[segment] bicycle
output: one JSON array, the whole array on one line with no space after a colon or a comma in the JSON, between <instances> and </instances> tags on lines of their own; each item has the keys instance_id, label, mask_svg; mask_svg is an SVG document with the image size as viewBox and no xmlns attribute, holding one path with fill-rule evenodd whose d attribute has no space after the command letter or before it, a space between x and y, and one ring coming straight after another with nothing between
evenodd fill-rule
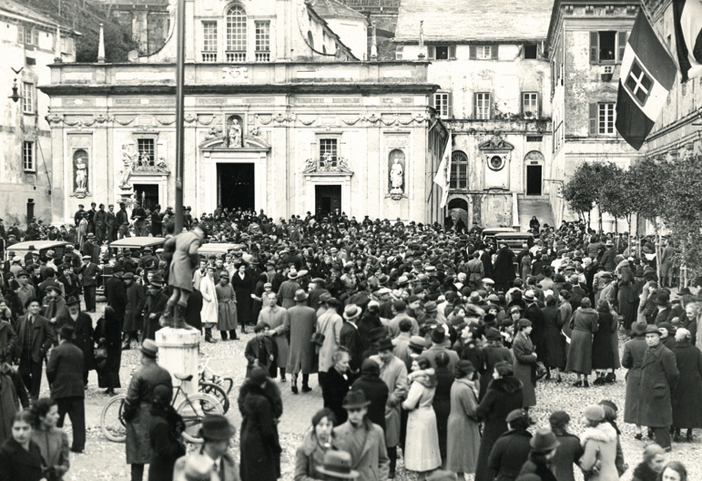
<instances>
[{"instance_id":1,"label":"bicycle","mask_svg":"<svg viewBox=\"0 0 702 481\"><path fill-rule=\"evenodd\" d=\"M199 366L198 373L200 383L211 383L220 386L224 391L226 395L229 395L233 387L233 379L229 377L223 377L210 368L209 365L210 358L202 352L200 355L206 359L203 364ZM209 378L207 377L209 372Z\"/></svg>"},{"instance_id":2,"label":"bicycle","mask_svg":"<svg viewBox=\"0 0 702 481\"><path fill-rule=\"evenodd\" d=\"M216 398L208 394L198 392L189 396L182 388L183 383L192 381L193 375L174 374L175 378L182 382L175 387L175 393L172 403L174 407L180 393L183 399L176 409L183 419L185 424L183 435L184 439L191 443L201 443L203 439L198 437L199 430L203 419L207 414L224 414L223 407ZM108 440L115 442L126 442L126 422L124 418L124 406L127 394L113 396L102 409L100 421L102 432Z\"/></svg>"}]
</instances>

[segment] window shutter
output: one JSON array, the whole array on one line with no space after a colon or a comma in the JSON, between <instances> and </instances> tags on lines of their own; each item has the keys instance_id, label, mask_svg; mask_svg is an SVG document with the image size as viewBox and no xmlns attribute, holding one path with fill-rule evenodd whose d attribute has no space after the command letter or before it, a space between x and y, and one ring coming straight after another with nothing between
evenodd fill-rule
<instances>
[{"instance_id":1,"label":"window shutter","mask_svg":"<svg viewBox=\"0 0 702 481\"><path fill-rule=\"evenodd\" d=\"M627 38L628 36L626 31L620 31L622 32L618 32L618 61L621 62L624 56L625 51L627 42Z\"/></svg>"},{"instance_id":2,"label":"window shutter","mask_svg":"<svg viewBox=\"0 0 702 481\"><path fill-rule=\"evenodd\" d=\"M456 45L450 45L449 48L449 59L456 59Z\"/></svg>"},{"instance_id":3,"label":"window shutter","mask_svg":"<svg viewBox=\"0 0 702 481\"><path fill-rule=\"evenodd\" d=\"M427 53L428 59L435 59L435 47L433 46L427 46Z\"/></svg>"},{"instance_id":4,"label":"window shutter","mask_svg":"<svg viewBox=\"0 0 702 481\"><path fill-rule=\"evenodd\" d=\"M541 118L542 106L542 96L540 92L538 93L537 94L537 108L536 117L540 119Z\"/></svg>"},{"instance_id":5,"label":"window shutter","mask_svg":"<svg viewBox=\"0 0 702 481\"><path fill-rule=\"evenodd\" d=\"M453 118L452 108L453 104L452 99L452 92L448 92L450 93L447 93L447 117L449 118Z\"/></svg>"},{"instance_id":6,"label":"window shutter","mask_svg":"<svg viewBox=\"0 0 702 481\"><path fill-rule=\"evenodd\" d=\"M469 50L470 48L470 60L476 60L477 58L477 47L474 45L470 45Z\"/></svg>"},{"instance_id":7,"label":"window shutter","mask_svg":"<svg viewBox=\"0 0 702 481\"><path fill-rule=\"evenodd\" d=\"M492 60L498 60L499 54L499 45L492 45L491 48L491 52Z\"/></svg>"},{"instance_id":8,"label":"window shutter","mask_svg":"<svg viewBox=\"0 0 702 481\"><path fill-rule=\"evenodd\" d=\"M473 99L473 118L476 119L477 119L477 96L479 94L475 93L474 92Z\"/></svg>"},{"instance_id":9,"label":"window shutter","mask_svg":"<svg viewBox=\"0 0 702 481\"><path fill-rule=\"evenodd\" d=\"M598 103L589 103L589 125L590 135L597 135L598 131Z\"/></svg>"},{"instance_id":10,"label":"window shutter","mask_svg":"<svg viewBox=\"0 0 702 481\"><path fill-rule=\"evenodd\" d=\"M525 104L524 99L525 101L526 96L524 92L522 92L520 97L521 103L521 109L522 115L524 115L526 110L525 109Z\"/></svg>"},{"instance_id":11,"label":"window shutter","mask_svg":"<svg viewBox=\"0 0 702 481\"><path fill-rule=\"evenodd\" d=\"M596 31L590 31L590 63L598 63L598 45L599 33Z\"/></svg>"},{"instance_id":12,"label":"window shutter","mask_svg":"<svg viewBox=\"0 0 702 481\"><path fill-rule=\"evenodd\" d=\"M494 111L493 107L494 103L492 101L492 96L489 92L487 95L487 100L489 107L489 119L493 119L494 117Z\"/></svg>"}]
</instances>

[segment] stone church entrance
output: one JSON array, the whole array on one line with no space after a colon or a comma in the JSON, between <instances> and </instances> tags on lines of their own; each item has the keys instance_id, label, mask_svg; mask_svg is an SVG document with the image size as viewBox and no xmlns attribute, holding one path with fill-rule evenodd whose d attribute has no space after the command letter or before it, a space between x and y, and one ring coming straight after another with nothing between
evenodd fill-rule
<instances>
[{"instance_id":1,"label":"stone church entrance","mask_svg":"<svg viewBox=\"0 0 702 481\"><path fill-rule=\"evenodd\" d=\"M227 208L232 209L240 208L243 210L255 211L255 186L254 163L217 163L217 203Z\"/></svg>"},{"instance_id":2,"label":"stone church entrance","mask_svg":"<svg viewBox=\"0 0 702 481\"><path fill-rule=\"evenodd\" d=\"M321 212L325 215L338 209L341 213L341 185L315 185L315 212Z\"/></svg>"}]
</instances>

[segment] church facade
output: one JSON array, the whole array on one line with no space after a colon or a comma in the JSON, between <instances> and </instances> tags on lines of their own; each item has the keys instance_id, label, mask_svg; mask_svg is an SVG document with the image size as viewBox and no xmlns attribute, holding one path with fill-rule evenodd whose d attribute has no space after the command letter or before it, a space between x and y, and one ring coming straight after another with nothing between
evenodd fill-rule
<instances>
[{"instance_id":1,"label":"church facade","mask_svg":"<svg viewBox=\"0 0 702 481\"><path fill-rule=\"evenodd\" d=\"M218 206L264 212L276 218L339 210L361 219L365 216L430 222L438 220L440 195L430 173L436 170L447 139L446 129L428 102L437 87L428 81L427 62L408 61L386 62L362 62L307 1L269 0L245 4L212 0L207 2L186 1L187 43L186 49L184 205L191 206L194 215L213 212ZM161 51L128 64L53 64L51 83L41 88L51 97L50 115L54 196L52 220L57 223L71 219L79 204L141 201L148 207L158 204L163 208L175 205L175 38L173 27Z\"/></svg>"}]
</instances>

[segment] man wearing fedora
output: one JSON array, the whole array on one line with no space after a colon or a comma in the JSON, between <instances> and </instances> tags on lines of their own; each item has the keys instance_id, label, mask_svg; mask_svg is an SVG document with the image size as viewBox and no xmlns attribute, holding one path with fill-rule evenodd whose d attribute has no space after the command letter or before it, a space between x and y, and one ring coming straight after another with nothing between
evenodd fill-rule
<instances>
[{"instance_id":1,"label":"man wearing fedora","mask_svg":"<svg viewBox=\"0 0 702 481\"><path fill-rule=\"evenodd\" d=\"M541 481L558 481L552 461L560 444L560 442L550 428L538 428L530 441L531 449L528 456L528 460L523 464L519 477L528 474L536 474Z\"/></svg>"},{"instance_id":2,"label":"man wearing fedora","mask_svg":"<svg viewBox=\"0 0 702 481\"><path fill-rule=\"evenodd\" d=\"M389 474L389 460L385 443L385 436L382 429L367 419L368 402L362 390L354 390L347 393L342 407L347 411L348 417L347 422L333 429L337 441L336 445L339 450L348 452L351 456L352 462L351 469L358 471L360 479L367 481L378 481L387 479Z\"/></svg>"},{"instance_id":3,"label":"man wearing fedora","mask_svg":"<svg viewBox=\"0 0 702 481\"><path fill-rule=\"evenodd\" d=\"M351 469L352 461L351 455L344 451L328 450L325 454L322 466L317 467L317 472L323 474L326 480L336 480L357 479L359 476L359 472L355 470Z\"/></svg>"},{"instance_id":4,"label":"man wearing fedora","mask_svg":"<svg viewBox=\"0 0 702 481\"><path fill-rule=\"evenodd\" d=\"M282 306L283 308L288 309L296 305L295 296L296 292L301 288L300 284L297 282L298 274L295 269L290 269L287 275L287 279L281 283L277 291L278 300L278 304Z\"/></svg>"},{"instance_id":5,"label":"man wearing fedora","mask_svg":"<svg viewBox=\"0 0 702 481\"><path fill-rule=\"evenodd\" d=\"M431 335L432 346L422 353L423 356L427 357L433 368L436 368L436 357L441 352L445 352L449 357L449 362L448 366L449 371L453 372L455 365L458 363L459 359L458 353L452 349L447 349L445 342L449 339L446 335L446 330L444 326L438 326L432 330Z\"/></svg>"},{"instance_id":6,"label":"man wearing fedora","mask_svg":"<svg viewBox=\"0 0 702 481\"><path fill-rule=\"evenodd\" d=\"M153 390L158 384L163 384L173 390L171 374L165 369L157 364L158 347L152 339L145 339L141 347L141 366L132 376L125 401L124 416L126 423L126 462L131 465L131 481L142 481L143 477L144 465L150 463L151 455L149 433L151 422L150 408L153 401Z\"/></svg>"},{"instance_id":7,"label":"man wearing fedora","mask_svg":"<svg viewBox=\"0 0 702 481\"><path fill-rule=\"evenodd\" d=\"M672 424L672 405L671 394L676 385L680 374L677 365L675 355L660 342L661 333L656 325L646 325L645 340L647 346L641 367L641 380L639 386L638 394L640 401L640 424L648 427L653 431L655 442L663 448L669 451L671 447L671 438L669 429Z\"/></svg>"},{"instance_id":8,"label":"man wearing fedora","mask_svg":"<svg viewBox=\"0 0 702 481\"><path fill-rule=\"evenodd\" d=\"M39 299L31 298L25 305L26 313L17 320L17 342L14 347L15 351L15 358L19 358L19 371L22 376L23 381L33 401L38 399L42 374L43 362L47 353L53 344L55 333L48 319L40 315L41 305Z\"/></svg>"},{"instance_id":9,"label":"man wearing fedora","mask_svg":"<svg viewBox=\"0 0 702 481\"><path fill-rule=\"evenodd\" d=\"M71 451L81 453L84 449L86 440L83 373L84 369L84 358L82 350L73 344L74 334L74 328L67 324L60 328L59 337L60 342L58 347L52 349L47 368L47 378L51 386L51 398L57 402L59 415L57 427L63 427L65 417L67 413L71 421L73 436Z\"/></svg>"},{"instance_id":10,"label":"man wearing fedora","mask_svg":"<svg viewBox=\"0 0 702 481\"><path fill-rule=\"evenodd\" d=\"M143 339L150 339L155 340L155 333L162 327L159 321L166 308L168 297L163 291L164 282L160 273L156 272L153 276L148 286L144 309L144 324L142 332Z\"/></svg>"},{"instance_id":11,"label":"man wearing fedora","mask_svg":"<svg viewBox=\"0 0 702 481\"><path fill-rule=\"evenodd\" d=\"M84 299L86 307L86 311L91 312L96 312L96 297L97 277L99 274L99 267L92 261L92 257L88 255L84 255L82 259L83 263L79 271L81 278L81 283L83 287Z\"/></svg>"},{"instance_id":12,"label":"man wearing fedora","mask_svg":"<svg viewBox=\"0 0 702 481\"><path fill-rule=\"evenodd\" d=\"M311 391L309 384L309 374L317 372L315 345L311 340L312 336L315 331L317 318L315 310L307 306L308 294L302 289L297 289L294 299L297 305L288 309L285 330L290 333L290 339L289 354L286 371L292 375L291 389L294 394L298 394L297 380L298 374L302 372L302 393ZM281 359L279 364L282 365L284 360Z\"/></svg>"},{"instance_id":13,"label":"man wearing fedora","mask_svg":"<svg viewBox=\"0 0 702 481\"><path fill-rule=\"evenodd\" d=\"M83 352L83 384L87 386L89 371L96 369L96 365L94 357L93 327L90 315L80 310L80 302L78 298L74 297L70 297L66 302L67 310L63 314L52 320L52 326L57 333L65 324L71 326L74 330L73 338L71 342Z\"/></svg>"},{"instance_id":14,"label":"man wearing fedora","mask_svg":"<svg viewBox=\"0 0 702 481\"><path fill-rule=\"evenodd\" d=\"M339 345L345 347L348 351L350 355L350 361L349 366L352 373L358 373L361 367L363 351L363 341L356 324L362 313L362 309L354 304L349 304L344 308L343 319L343 323L340 331L339 340Z\"/></svg>"},{"instance_id":15,"label":"man wearing fedora","mask_svg":"<svg viewBox=\"0 0 702 481\"><path fill-rule=\"evenodd\" d=\"M199 449L178 459L175 463L173 481L200 481L204 480L215 481L240 481L239 470L234 459L228 452L228 448L235 433L235 429L224 415L208 415L203 419L199 434L203 439L203 444Z\"/></svg>"}]
</instances>

